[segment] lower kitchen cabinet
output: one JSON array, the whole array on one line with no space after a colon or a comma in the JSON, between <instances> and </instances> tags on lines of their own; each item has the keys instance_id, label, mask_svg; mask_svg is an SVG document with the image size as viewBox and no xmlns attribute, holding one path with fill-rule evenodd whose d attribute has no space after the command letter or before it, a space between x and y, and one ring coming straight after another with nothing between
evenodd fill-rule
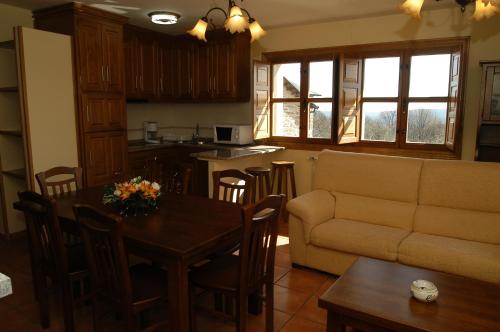
<instances>
[{"instance_id":1,"label":"lower kitchen cabinet","mask_svg":"<svg viewBox=\"0 0 500 332\"><path fill-rule=\"evenodd\" d=\"M120 131L115 132L108 132L85 134L85 141L86 152L85 161L85 171L86 176L85 181L88 186L94 186L113 183L122 180L125 173L127 162L127 137L126 132Z\"/></svg>"},{"instance_id":2,"label":"lower kitchen cabinet","mask_svg":"<svg viewBox=\"0 0 500 332\"><path fill-rule=\"evenodd\" d=\"M171 180L174 170L178 169L191 168L192 172L188 193L208 197L208 163L205 161L200 161L195 158L190 157L190 154L206 150L208 148L201 148L177 146L170 146L152 150L129 152L129 168L128 175L131 177L141 176L149 180L156 181L164 184Z\"/></svg>"}]
</instances>

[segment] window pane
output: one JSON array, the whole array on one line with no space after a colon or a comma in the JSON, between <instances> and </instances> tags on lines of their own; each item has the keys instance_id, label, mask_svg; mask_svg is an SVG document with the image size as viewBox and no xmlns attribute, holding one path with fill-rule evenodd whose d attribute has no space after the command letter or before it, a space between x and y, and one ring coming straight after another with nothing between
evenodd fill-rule
<instances>
[{"instance_id":1,"label":"window pane","mask_svg":"<svg viewBox=\"0 0 500 332\"><path fill-rule=\"evenodd\" d=\"M493 78L493 84L491 100L491 106L490 115L493 116L500 116L500 73L496 73Z\"/></svg>"},{"instance_id":2,"label":"window pane","mask_svg":"<svg viewBox=\"0 0 500 332\"><path fill-rule=\"evenodd\" d=\"M371 58L365 59L364 66L364 78L363 97L397 97L399 88L400 62L400 57L388 57L386 58Z\"/></svg>"},{"instance_id":3,"label":"window pane","mask_svg":"<svg viewBox=\"0 0 500 332\"><path fill-rule=\"evenodd\" d=\"M445 97L449 95L450 64L451 54L438 54L436 55L432 55L412 56L411 61L410 84L410 89L409 93L410 97Z\"/></svg>"},{"instance_id":4,"label":"window pane","mask_svg":"<svg viewBox=\"0 0 500 332\"><path fill-rule=\"evenodd\" d=\"M309 65L309 98L331 98L333 90L333 61L323 61L319 62L311 62Z\"/></svg>"},{"instance_id":5,"label":"window pane","mask_svg":"<svg viewBox=\"0 0 500 332\"><path fill-rule=\"evenodd\" d=\"M395 142L396 138L397 114L397 103L367 102L362 104L362 139L369 141L378 141Z\"/></svg>"},{"instance_id":6,"label":"window pane","mask_svg":"<svg viewBox=\"0 0 500 332\"><path fill-rule=\"evenodd\" d=\"M332 102L321 102L319 103L309 103L308 132L308 138L324 138L328 139L331 138L332 112Z\"/></svg>"},{"instance_id":7,"label":"window pane","mask_svg":"<svg viewBox=\"0 0 500 332\"><path fill-rule=\"evenodd\" d=\"M409 103L408 110L407 138L406 139L408 143L444 144L445 142L446 125L447 107L447 103Z\"/></svg>"},{"instance_id":8,"label":"window pane","mask_svg":"<svg viewBox=\"0 0 500 332\"><path fill-rule=\"evenodd\" d=\"M273 103L273 136L296 137L300 137L300 103L290 102L284 103Z\"/></svg>"},{"instance_id":9,"label":"window pane","mask_svg":"<svg viewBox=\"0 0 500 332\"><path fill-rule=\"evenodd\" d=\"M289 63L287 64L277 64L273 65L273 98L300 98L300 63Z\"/></svg>"}]
</instances>

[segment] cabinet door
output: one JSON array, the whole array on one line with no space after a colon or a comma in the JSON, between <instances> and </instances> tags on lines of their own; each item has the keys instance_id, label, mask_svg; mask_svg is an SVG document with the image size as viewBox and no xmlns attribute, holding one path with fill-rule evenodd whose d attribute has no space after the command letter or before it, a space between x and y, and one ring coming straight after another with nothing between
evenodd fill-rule
<instances>
[{"instance_id":1,"label":"cabinet door","mask_svg":"<svg viewBox=\"0 0 500 332\"><path fill-rule=\"evenodd\" d=\"M125 78L126 94L127 98L132 98L136 97L138 90L138 81L137 66L138 68L135 43L135 39L127 33L124 36L124 43L125 73Z\"/></svg>"},{"instance_id":2,"label":"cabinet door","mask_svg":"<svg viewBox=\"0 0 500 332\"><path fill-rule=\"evenodd\" d=\"M165 99L170 99L175 96L174 89L174 61L175 55L174 57L175 50L168 44L158 46L157 54L158 54L157 60L158 68L158 94L160 98Z\"/></svg>"},{"instance_id":3,"label":"cabinet door","mask_svg":"<svg viewBox=\"0 0 500 332\"><path fill-rule=\"evenodd\" d=\"M233 44L229 41L224 41L216 43L216 69L214 75L215 94L216 98L221 98L221 99L234 97L235 93L235 70L234 59Z\"/></svg>"},{"instance_id":4,"label":"cabinet door","mask_svg":"<svg viewBox=\"0 0 500 332\"><path fill-rule=\"evenodd\" d=\"M186 43L179 45L176 51L175 65L177 82L176 80L176 97L183 99L191 99L193 94L193 57L191 45Z\"/></svg>"},{"instance_id":5,"label":"cabinet door","mask_svg":"<svg viewBox=\"0 0 500 332\"><path fill-rule=\"evenodd\" d=\"M114 182L122 181L124 177L125 173L124 173L127 168L126 166L127 148L127 138L125 132L116 132L108 135L108 143L107 150L109 157L108 171L110 175L110 180L108 180L109 183Z\"/></svg>"},{"instance_id":6,"label":"cabinet door","mask_svg":"<svg viewBox=\"0 0 500 332\"><path fill-rule=\"evenodd\" d=\"M102 24L102 31L103 57L103 63L105 70L105 80L106 78L107 91L112 92L117 92L119 93L123 91L123 80L124 73L123 64L123 34L121 25L109 24Z\"/></svg>"},{"instance_id":7,"label":"cabinet door","mask_svg":"<svg viewBox=\"0 0 500 332\"><path fill-rule=\"evenodd\" d=\"M137 45L138 49L138 60L139 68L138 73L139 75L140 93L143 97L150 97L155 95L156 77L155 55L156 45L152 39L141 34L138 37L138 41Z\"/></svg>"},{"instance_id":8,"label":"cabinet door","mask_svg":"<svg viewBox=\"0 0 500 332\"><path fill-rule=\"evenodd\" d=\"M91 91L105 91L105 69L103 63L102 49L101 28L100 23L94 20L78 18L78 27L76 30L76 42L78 55L79 77L79 81L81 89L86 92Z\"/></svg>"},{"instance_id":9,"label":"cabinet door","mask_svg":"<svg viewBox=\"0 0 500 332\"><path fill-rule=\"evenodd\" d=\"M213 89L213 72L214 52L214 47L210 44L201 44L196 49L195 61L196 65L196 81L195 79L196 87L196 97L200 99L209 99L212 97Z\"/></svg>"},{"instance_id":10,"label":"cabinet door","mask_svg":"<svg viewBox=\"0 0 500 332\"><path fill-rule=\"evenodd\" d=\"M107 125L108 118L107 113L107 107L105 98L99 96L95 96L87 94L82 94L82 104L84 131L87 132L101 131L106 129Z\"/></svg>"},{"instance_id":11,"label":"cabinet door","mask_svg":"<svg viewBox=\"0 0 500 332\"><path fill-rule=\"evenodd\" d=\"M110 175L109 171L108 138L106 133L101 133L97 134L87 134L85 139L86 159L85 176L87 186L93 186L105 184L109 182Z\"/></svg>"},{"instance_id":12,"label":"cabinet door","mask_svg":"<svg viewBox=\"0 0 500 332\"><path fill-rule=\"evenodd\" d=\"M108 97L105 102L107 121L106 125L108 130L126 130L126 115L125 102L121 96L117 96L115 97Z\"/></svg>"}]
</instances>

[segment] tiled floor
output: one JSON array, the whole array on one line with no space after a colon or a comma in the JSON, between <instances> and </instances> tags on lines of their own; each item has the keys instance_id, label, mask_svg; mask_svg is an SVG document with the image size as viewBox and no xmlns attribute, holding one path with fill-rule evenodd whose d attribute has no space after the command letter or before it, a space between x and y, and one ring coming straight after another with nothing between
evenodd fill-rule
<instances>
[{"instance_id":1,"label":"tiled floor","mask_svg":"<svg viewBox=\"0 0 500 332\"><path fill-rule=\"evenodd\" d=\"M275 312L274 321L275 331L291 332L296 331L305 332L326 331L326 311L317 306L318 297L334 283L336 277L307 269L292 268L289 253L287 225L283 224L280 228L280 238L276 256L275 287ZM56 294L52 295L51 316L51 328L47 330L40 329L38 314L38 307L33 297L33 291L26 240L19 240L8 242L0 242L0 272L9 275L13 280L14 294L0 300L0 328L2 332L47 331L63 331L63 325ZM230 331L235 331L234 324L216 319L199 313L197 321L197 330L201 332ZM92 331L92 323L90 307L82 306L77 308L75 313L77 326L77 331ZM264 313L258 316L248 315L248 331L264 331L265 317ZM116 324L112 319L103 326L105 331L117 331Z\"/></svg>"}]
</instances>

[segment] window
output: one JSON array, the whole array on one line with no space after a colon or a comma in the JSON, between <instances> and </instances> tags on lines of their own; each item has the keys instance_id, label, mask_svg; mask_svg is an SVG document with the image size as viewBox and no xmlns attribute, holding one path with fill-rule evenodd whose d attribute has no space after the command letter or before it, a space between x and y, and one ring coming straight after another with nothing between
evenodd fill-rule
<instances>
[{"instance_id":1,"label":"window","mask_svg":"<svg viewBox=\"0 0 500 332\"><path fill-rule=\"evenodd\" d=\"M334 59L324 60L301 59L301 62L276 63L272 64L272 96L271 100L272 116L272 136L287 138L295 138L299 140L332 140L332 126L334 95Z\"/></svg>"},{"instance_id":2,"label":"window","mask_svg":"<svg viewBox=\"0 0 500 332\"><path fill-rule=\"evenodd\" d=\"M342 47L327 49L291 51L265 54L270 61L269 114L271 125L267 135L277 141L328 144L350 144L370 147L441 150L450 150L459 155L456 139L461 136L462 82L464 57L467 53L468 38L449 38L451 39L390 43L375 45Z\"/></svg>"}]
</instances>

